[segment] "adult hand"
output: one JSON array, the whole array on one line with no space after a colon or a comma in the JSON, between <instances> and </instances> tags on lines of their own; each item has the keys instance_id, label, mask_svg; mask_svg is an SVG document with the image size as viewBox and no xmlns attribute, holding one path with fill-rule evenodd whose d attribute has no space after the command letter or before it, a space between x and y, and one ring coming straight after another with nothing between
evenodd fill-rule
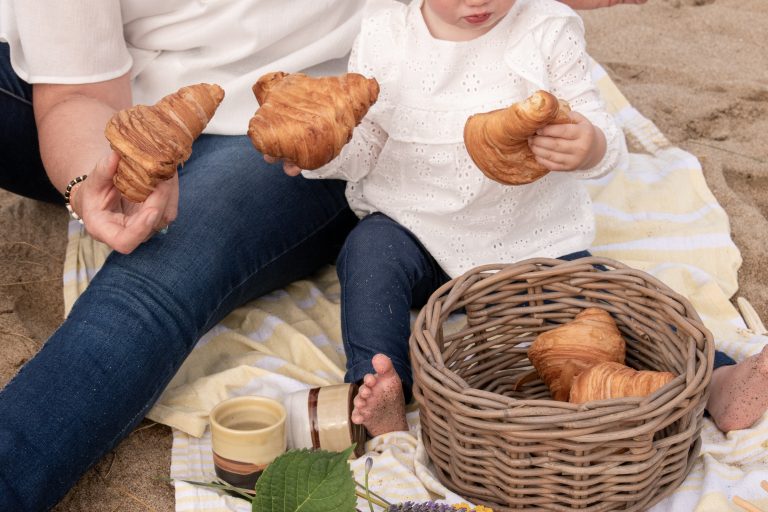
<instances>
[{"instance_id":1,"label":"adult hand","mask_svg":"<svg viewBox=\"0 0 768 512\"><path fill-rule=\"evenodd\" d=\"M603 132L580 113L572 111L568 115L574 123L564 124L552 124L539 129L535 135L529 141L529 145L535 157L536 161L551 171L567 171L589 169L598 164L605 154L606 148L606 141Z\"/></svg>"},{"instance_id":2,"label":"adult hand","mask_svg":"<svg viewBox=\"0 0 768 512\"><path fill-rule=\"evenodd\" d=\"M285 173L289 176L297 176L303 171L298 166L291 162L285 161L283 163L283 169ZM272 156L264 155L265 161L271 164L277 163L280 159Z\"/></svg>"},{"instance_id":3,"label":"adult hand","mask_svg":"<svg viewBox=\"0 0 768 512\"><path fill-rule=\"evenodd\" d=\"M178 178L176 174L172 179L158 183L153 193L142 203L133 203L123 198L113 181L119 159L118 155L113 152L97 163L87 179L72 190L70 200L73 209L82 218L87 231L95 239L105 243L118 252L126 254L131 252L137 247L175 219L178 211Z\"/></svg>"},{"instance_id":4,"label":"adult hand","mask_svg":"<svg viewBox=\"0 0 768 512\"><path fill-rule=\"evenodd\" d=\"M614 6L620 4L644 4L648 0L559 0L574 9L583 10Z\"/></svg>"}]
</instances>

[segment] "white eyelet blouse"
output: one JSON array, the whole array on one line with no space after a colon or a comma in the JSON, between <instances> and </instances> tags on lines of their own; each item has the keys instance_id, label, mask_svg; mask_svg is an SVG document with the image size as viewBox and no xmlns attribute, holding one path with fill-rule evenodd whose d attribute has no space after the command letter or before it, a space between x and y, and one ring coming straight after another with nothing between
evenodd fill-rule
<instances>
[{"instance_id":1,"label":"white eyelet blouse","mask_svg":"<svg viewBox=\"0 0 768 512\"><path fill-rule=\"evenodd\" d=\"M590 73L581 20L571 9L553 0L518 0L505 18L483 36L467 42L453 42L432 38L420 12L421 0L406 6L396 2L366 17L353 49L348 69L379 80L380 96L338 157L322 169L302 172L307 178L340 178L348 181L346 193L352 209L361 217L372 212L382 212L412 231L450 276L456 276L479 264L513 262L535 256L556 257L588 248L593 239L594 221L589 196L580 180L601 176L627 161L625 138L605 109ZM505 107L540 89L545 89L564 99L605 133L607 144L606 155L594 168L575 172L552 172L530 185L508 187L486 178L470 159L463 142L463 127L469 115Z\"/></svg>"}]
</instances>

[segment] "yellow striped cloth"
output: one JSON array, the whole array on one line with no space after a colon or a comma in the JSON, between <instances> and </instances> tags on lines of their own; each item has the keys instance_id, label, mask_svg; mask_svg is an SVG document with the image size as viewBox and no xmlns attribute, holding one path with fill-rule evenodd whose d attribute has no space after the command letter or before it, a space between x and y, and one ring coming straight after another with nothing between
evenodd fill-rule
<instances>
[{"instance_id":1,"label":"yellow striped cloth","mask_svg":"<svg viewBox=\"0 0 768 512\"><path fill-rule=\"evenodd\" d=\"M606 103L622 127L633 151L628 168L589 183L597 220L597 236L592 250L595 254L614 258L649 272L689 298L716 338L717 347L739 360L760 350L768 338L750 332L728 299L737 292L737 271L741 263L739 251L731 240L728 219L705 183L699 161L692 155L670 144L657 127L633 108L602 69L595 64L594 74ZM208 411L222 399L240 395L263 395L282 400L286 394L307 387L342 382L344 360L339 321L339 290L334 270L330 266L311 279L299 281L237 309L203 337L147 417L173 427L171 478L210 481L214 476L207 419ZM768 423L764 420L751 429L723 435L707 419L703 434L702 454L692 472L675 494L655 506L653 511L727 511L735 494L768 508L768 494L760 489L759 481L768 478L768 459L763 456L768 442ZM418 412L409 412L410 433L389 434L370 441L365 448L375 460L371 478L372 489L393 502L437 498L456 503L462 499L446 490L433 475L418 435ZM91 240L74 221L70 225L64 276L65 305L67 312L103 262L109 249ZM249 511L246 503L211 490L176 481L176 510L181 511ZM357 479L361 481L365 457L352 463Z\"/></svg>"}]
</instances>

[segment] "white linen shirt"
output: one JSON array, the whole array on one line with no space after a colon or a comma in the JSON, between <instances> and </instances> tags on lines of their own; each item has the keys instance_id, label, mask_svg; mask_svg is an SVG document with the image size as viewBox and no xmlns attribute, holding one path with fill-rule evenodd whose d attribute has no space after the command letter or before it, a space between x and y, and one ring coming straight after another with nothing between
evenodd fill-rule
<instances>
[{"instance_id":1,"label":"white linen shirt","mask_svg":"<svg viewBox=\"0 0 768 512\"><path fill-rule=\"evenodd\" d=\"M206 133L245 134L250 118L259 106L250 89L263 73L277 71L334 74L344 71L349 50L358 31L365 0L0 0L0 40L10 43L12 68L28 83L88 83L112 79L130 71L135 103L151 104L183 86L201 82L216 83L224 88L226 96L207 128Z\"/></svg>"},{"instance_id":2,"label":"white linen shirt","mask_svg":"<svg viewBox=\"0 0 768 512\"><path fill-rule=\"evenodd\" d=\"M460 43L432 38L420 12L421 0L406 6L395 2L365 18L350 59L349 70L378 79L381 94L338 157L317 171L302 171L307 178L339 178L348 180L346 192L351 207L360 218L372 212L383 212L413 232L451 278L481 264L513 262L532 257L556 257L589 248L595 232L591 201L580 180L602 176L619 165L626 165L627 153L625 139L606 110L591 78L581 19L569 8L553 0L518 0L510 11L492 30L473 40ZM566 100L606 134L607 150L603 159L592 169L570 172L551 172L531 185L506 186L486 178L469 157L463 142L463 126L470 115L505 107L523 99L540 88Z\"/></svg>"}]
</instances>

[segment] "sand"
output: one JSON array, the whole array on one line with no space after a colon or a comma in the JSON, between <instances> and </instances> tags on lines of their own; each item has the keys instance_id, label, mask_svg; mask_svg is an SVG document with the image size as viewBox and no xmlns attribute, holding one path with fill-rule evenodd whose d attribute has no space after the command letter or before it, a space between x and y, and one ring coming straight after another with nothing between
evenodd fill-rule
<instances>
[{"instance_id":1,"label":"sand","mask_svg":"<svg viewBox=\"0 0 768 512\"><path fill-rule=\"evenodd\" d=\"M739 274L739 295L748 299L763 319L768 320L768 259L764 253L768 231L768 53L763 47L768 39L768 2L764 0L651 0L644 6L621 6L584 13L590 53L603 64L632 104L661 128L671 141L700 158L710 188L730 216L733 236L745 260ZM61 321L63 312L61 273L66 241L66 213L64 208L31 201L0 191L0 387L6 384L24 362L32 356ZM171 440L170 428L146 422L93 468L78 483L55 510L59 512L101 511L173 511L173 490L168 481Z\"/></svg>"}]
</instances>

